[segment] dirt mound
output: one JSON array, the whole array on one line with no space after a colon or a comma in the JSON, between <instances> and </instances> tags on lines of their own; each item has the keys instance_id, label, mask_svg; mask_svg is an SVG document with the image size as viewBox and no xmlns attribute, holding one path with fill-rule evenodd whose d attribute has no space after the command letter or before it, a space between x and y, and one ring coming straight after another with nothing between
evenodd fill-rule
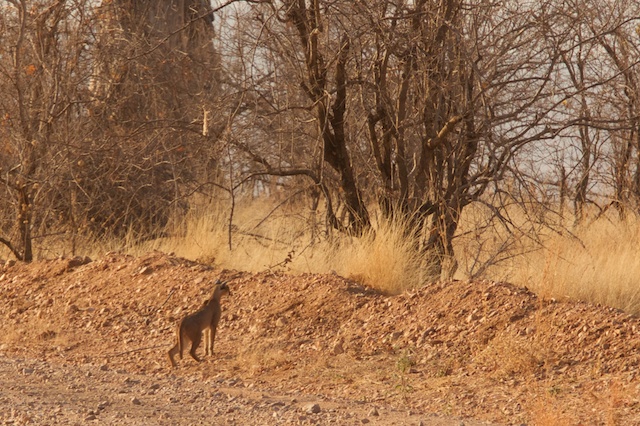
<instances>
[{"instance_id":1,"label":"dirt mound","mask_svg":"<svg viewBox=\"0 0 640 426\"><path fill-rule=\"evenodd\" d=\"M330 401L348 400L384 404L400 409L471 417L505 423L569 424L640 423L640 321L614 309L566 301L543 300L526 290L502 283L482 282L448 282L392 297L380 295L352 281L332 274L292 276L273 272L254 274L217 269L157 252L138 258L112 253L99 260L62 259L4 266L0 277L2 332L0 352L10 357L25 356L66 365L94 365L106 369L180 379L191 377L233 381L232 385L291 394L319 395ZM172 371L165 351L172 345L176 320L199 307L210 296L215 279L229 280L233 295L223 301L224 312L215 347L216 361L197 364L186 356Z\"/></svg>"}]
</instances>

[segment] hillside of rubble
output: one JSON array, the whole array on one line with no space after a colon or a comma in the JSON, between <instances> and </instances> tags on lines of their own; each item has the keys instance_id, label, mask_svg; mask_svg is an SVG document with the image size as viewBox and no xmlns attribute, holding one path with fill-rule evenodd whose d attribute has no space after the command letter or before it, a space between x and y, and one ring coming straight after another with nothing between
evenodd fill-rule
<instances>
[{"instance_id":1,"label":"hillside of rubble","mask_svg":"<svg viewBox=\"0 0 640 426\"><path fill-rule=\"evenodd\" d=\"M439 419L466 419L463 424L640 424L640 319L614 309L564 300L542 299L527 290L504 283L458 281L436 284L396 296L385 296L337 275L290 275L269 271L256 274L219 269L155 251L139 258L112 252L99 259L77 258L39 261L31 264L4 262L0 271L0 370L6 382L0 392L0 404L11 403L16 407L0 414L0 420L13 424L76 424L82 422L113 424L143 424L145 418L155 419L155 424L210 424L212 414L228 424L255 422L266 424L438 424ZM222 300L223 312L213 356L198 364L186 354L172 370L166 352L174 344L176 322L209 299L216 279L228 281L233 295ZM54 383L60 390L43 403L44 394Z\"/></svg>"}]
</instances>

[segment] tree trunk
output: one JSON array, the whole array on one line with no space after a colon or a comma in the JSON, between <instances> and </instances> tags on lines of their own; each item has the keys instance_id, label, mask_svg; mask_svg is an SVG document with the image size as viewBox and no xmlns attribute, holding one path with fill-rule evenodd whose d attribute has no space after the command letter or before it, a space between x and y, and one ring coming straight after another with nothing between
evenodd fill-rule
<instances>
[{"instance_id":1,"label":"tree trunk","mask_svg":"<svg viewBox=\"0 0 640 426\"><path fill-rule=\"evenodd\" d=\"M22 246L22 250L20 252L19 260L26 262L31 262L33 259L33 254L31 230L31 220L32 212L31 198L25 186L24 186L19 189L20 201L18 207L19 211L17 216L18 220L18 228L20 231L20 242Z\"/></svg>"},{"instance_id":2,"label":"tree trunk","mask_svg":"<svg viewBox=\"0 0 640 426\"><path fill-rule=\"evenodd\" d=\"M370 224L370 218L357 184L350 156L347 147L347 138L344 125L345 119L347 92L347 75L346 66L350 46L349 37L345 34L342 38L335 71L335 99L332 104L327 89L327 78L328 70L319 43L319 34L323 31L319 9L318 0L314 0L308 9L304 1L294 2L288 11L288 17L295 26L303 49L306 61L307 81L303 83L306 94L315 105L318 127L323 143L323 160L339 174L340 187L344 193L344 199L348 216L347 225L341 224L342 229L359 236ZM330 218L330 223L339 224L337 218Z\"/></svg>"},{"instance_id":3,"label":"tree trunk","mask_svg":"<svg viewBox=\"0 0 640 426\"><path fill-rule=\"evenodd\" d=\"M580 133L582 148L581 169L580 179L576 186L576 192L574 202L575 223L578 224L582 222L584 215L584 210L587 200L587 193L590 176L591 164L591 147L592 143L590 138L588 126L585 125L580 128L579 134ZM583 113L588 115L587 111L583 110Z\"/></svg>"}]
</instances>

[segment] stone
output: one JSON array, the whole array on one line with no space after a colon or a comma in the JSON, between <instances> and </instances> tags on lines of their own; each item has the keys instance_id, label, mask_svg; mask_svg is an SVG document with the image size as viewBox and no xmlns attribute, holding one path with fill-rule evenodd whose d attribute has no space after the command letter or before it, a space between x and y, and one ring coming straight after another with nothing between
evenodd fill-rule
<instances>
[{"instance_id":1,"label":"stone","mask_svg":"<svg viewBox=\"0 0 640 426\"><path fill-rule=\"evenodd\" d=\"M339 355L344 353L345 351L343 346L342 341L337 341L333 346L331 350L331 353L334 355Z\"/></svg>"},{"instance_id":2,"label":"stone","mask_svg":"<svg viewBox=\"0 0 640 426\"><path fill-rule=\"evenodd\" d=\"M305 412L308 414L317 414L321 412L321 408L319 404L315 403L316 404L312 403L305 406Z\"/></svg>"}]
</instances>

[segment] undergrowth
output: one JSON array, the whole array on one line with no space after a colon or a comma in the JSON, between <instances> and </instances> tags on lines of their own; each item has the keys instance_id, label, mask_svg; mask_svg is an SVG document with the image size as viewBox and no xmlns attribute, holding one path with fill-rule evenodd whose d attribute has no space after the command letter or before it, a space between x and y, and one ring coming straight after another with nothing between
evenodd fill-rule
<instances>
[{"instance_id":1,"label":"undergrowth","mask_svg":"<svg viewBox=\"0 0 640 426\"><path fill-rule=\"evenodd\" d=\"M423 286L432 281L423 273L427 269L415 250L417 244L406 222L374 219L372 228L359 238L329 230L320 212L309 212L299 205L274 205L271 201L258 199L236 204L231 221L228 203L207 204L173 220L169 227L157 231L164 237L145 241L130 235L123 239L94 239L74 235L73 248L60 236L49 242L39 241L38 256L47 258L80 254L98 258L108 251L118 251L136 255L158 250L225 268L254 272L276 270L294 273L335 273L350 278L386 294L398 294L405 290ZM604 217L581 226L555 226L553 231L529 223L525 213L510 212L510 227L496 225L481 208L471 206L466 209L454 243L459 266L455 279L488 279L508 282L531 289L543 297L576 299L616 307L633 314L640 314L640 288L636 283L640 270L640 220L634 217L623 221L613 217ZM11 254L0 252L1 258L9 258Z\"/></svg>"},{"instance_id":2,"label":"undergrowth","mask_svg":"<svg viewBox=\"0 0 640 426\"><path fill-rule=\"evenodd\" d=\"M129 251L137 254L151 250L159 250L196 260L210 262L221 267L256 272L267 270L280 270L292 273L335 273L347 277L387 294L397 294L407 289L423 285L420 261L415 249L415 242L408 236L406 223L400 222L380 221L358 238L327 230L315 215L303 216L286 208L270 212L270 205L264 202L258 201L236 207L231 225L231 238L229 231L229 212L205 210L193 213L175 226L169 237L131 247ZM265 220L265 211L270 213Z\"/></svg>"}]
</instances>

